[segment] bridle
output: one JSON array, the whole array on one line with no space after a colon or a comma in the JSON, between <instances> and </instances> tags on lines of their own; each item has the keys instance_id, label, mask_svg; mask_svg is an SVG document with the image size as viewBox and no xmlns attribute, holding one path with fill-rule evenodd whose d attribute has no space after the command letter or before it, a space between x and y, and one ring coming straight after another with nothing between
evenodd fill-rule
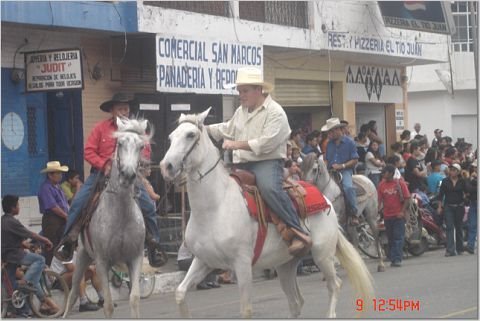
<instances>
[{"instance_id":1,"label":"bridle","mask_svg":"<svg viewBox=\"0 0 480 321\"><path fill-rule=\"evenodd\" d=\"M182 159L181 166L181 171L179 172L183 172L185 167L185 162L188 157L199 143L201 135L198 135L197 137ZM210 173L214 170L219 163L222 158L222 154L220 152L220 155L214 165L210 168L203 174L198 170L197 171L199 178L198 180L200 181ZM179 122L179 126L180 125L184 123L190 123L196 126L200 131L201 132L203 132L203 126L198 124L198 123L191 120L184 120Z\"/></svg>"},{"instance_id":2,"label":"bridle","mask_svg":"<svg viewBox=\"0 0 480 321\"><path fill-rule=\"evenodd\" d=\"M317 184L320 174L318 160L319 159L315 160L314 166L316 166L316 173L314 179L315 184ZM340 187L340 192L332 201L331 199L332 204L336 202L338 198L342 196L342 190ZM329 175L328 174L329 177L326 185L324 185L328 187L332 180L332 174L334 173L328 173ZM342 175L340 172L336 172L336 175L339 175L339 181L343 180L342 179ZM334 181L334 183L338 185L337 182ZM312 169L314 168L313 166Z\"/></svg>"}]
</instances>

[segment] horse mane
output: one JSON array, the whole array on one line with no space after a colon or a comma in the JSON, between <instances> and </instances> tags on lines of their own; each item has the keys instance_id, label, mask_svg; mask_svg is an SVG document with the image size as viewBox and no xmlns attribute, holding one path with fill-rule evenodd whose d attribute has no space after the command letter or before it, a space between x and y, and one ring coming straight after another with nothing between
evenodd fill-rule
<instances>
[{"instance_id":1,"label":"horse mane","mask_svg":"<svg viewBox=\"0 0 480 321\"><path fill-rule=\"evenodd\" d=\"M124 133L134 133L142 137L146 142L150 142L154 135L154 128L152 124L146 120L142 117L131 118L133 119L125 118L121 118L125 127L121 129L120 128L115 132L113 134L114 137L117 138ZM146 130L147 127L151 128L147 134ZM144 126L144 121L147 121L147 126Z\"/></svg>"}]
</instances>

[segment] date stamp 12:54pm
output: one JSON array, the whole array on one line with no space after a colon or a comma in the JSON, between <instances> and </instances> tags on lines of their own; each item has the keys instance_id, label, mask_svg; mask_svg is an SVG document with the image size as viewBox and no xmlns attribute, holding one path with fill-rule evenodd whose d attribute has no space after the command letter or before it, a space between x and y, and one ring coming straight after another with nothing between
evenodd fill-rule
<instances>
[{"instance_id":1,"label":"date stamp 12:54pm","mask_svg":"<svg viewBox=\"0 0 480 321\"><path fill-rule=\"evenodd\" d=\"M420 311L420 301L411 299L391 298L374 298L368 302L361 299L356 299L356 311L361 312L367 310L372 310L376 312L394 312L398 311L403 312L409 312Z\"/></svg>"}]
</instances>

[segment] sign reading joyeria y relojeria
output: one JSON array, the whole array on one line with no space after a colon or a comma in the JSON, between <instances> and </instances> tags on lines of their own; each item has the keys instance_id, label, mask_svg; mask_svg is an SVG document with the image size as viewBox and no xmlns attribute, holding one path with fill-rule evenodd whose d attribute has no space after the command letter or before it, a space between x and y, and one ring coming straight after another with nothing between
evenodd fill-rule
<instances>
[{"instance_id":1,"label":"sign reading joyeria y relojeria","mask_svg":"<svg viewBox=\"0 0 480 321\"><path fill-rule=\"evenodd\" d=\"M30 52L25 52L26 80L26 92L36 92L56 90L79 89L83 89L82 61L80 49L61 49L59 50L54 50Z\"/></svg>"}]
</instances>

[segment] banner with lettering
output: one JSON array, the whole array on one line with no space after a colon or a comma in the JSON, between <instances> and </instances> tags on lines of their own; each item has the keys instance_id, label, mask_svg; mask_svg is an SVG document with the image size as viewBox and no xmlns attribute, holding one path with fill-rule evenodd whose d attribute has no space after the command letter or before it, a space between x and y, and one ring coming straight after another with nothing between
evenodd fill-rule
<instances>
[{"instance_id":1,"label":"banner with lettering","mask_svg":"<svg viewBox=\"0 0 480 321\"><path fill-rule=\"evenodd\" d=\"M236 43L220 40L215 40L192 37L171 36L158 34L156 38L156 59L157 91L166 92L181 92L211 94L236 94L235 90L224 88L224 84L235 83L236 73L239 67L252 66L263 70L263 45Z\"/></svg>"},{"instance_id":2,"label":"banner with lettering","mask_svg":"<svg viewBox=\"0 0 480 321\"><path fill-rule=\"evenodd\" d=\"M54 91L72 89L83 89L83 81L81 53L80 49L61 49L57 50L53 50L30 52L25 52L25 59L26 73L25 77L26 83L26 92L31 92Z\"/></svg>"},{"instance_id":3,"label":"banner with lettering","mask_svg":"<svg viewBox=\"0 0 480 321\"><path fill-rule=\"evenodd\" d=\"M398 68L392 68L375 66L361 65L346 65L345 69L346 83L346 95L348 101L361 102L386 103L403 103L403 93L401 85L401 70Z\"/></svg>"}]
</instances>

